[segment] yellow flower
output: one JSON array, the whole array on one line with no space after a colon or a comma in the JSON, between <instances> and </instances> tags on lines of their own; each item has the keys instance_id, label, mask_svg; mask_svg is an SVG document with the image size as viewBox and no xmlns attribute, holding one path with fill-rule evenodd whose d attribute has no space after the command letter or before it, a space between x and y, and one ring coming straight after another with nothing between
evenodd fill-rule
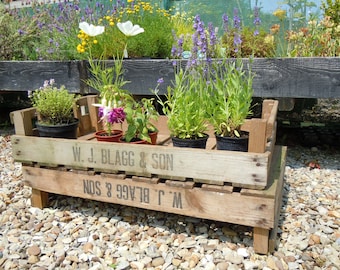
<instances>
[{"instance_id":1,"label":"yellow flower","mask_svg":"<svg viewBox=\"0 0 340 270\"><path fill-rule=\"evenodd\" d=\"M267 35L264 39L264 43L269 44L274 44L274 36L272 35Z\"/></svg>"},{"instance_id":2,"label":"yellow flower","mask_svg":"<svg viewBox=\"0 0 340 270\"><path fill-rule=\"evenodd\" d=\"M94 41L93 39L93 44L97 44L98 42L99 41L95 39Z\"/></svg>"},{"instance_id":3,"label":"yellow flower","mask_svg":"<svg viewBox=\"0 0 340 270\"><path fill-rule=\"evenodd\" d=\"M77 52L82 53L86 52L85 51L85 48L80 44L78 44L77 47Z\"/></svg>"},{"instance_id":4,"label":"yellow flower","mask_svg":"<svg viewBox=\"0 0 340 270\"><path fill-rule=\"evenodd\" d=\"M286 16L286 11L281 9L277 9L277 10L273 12L273 15L280 19L282 21Z\"/></svg>"}]
</instances>

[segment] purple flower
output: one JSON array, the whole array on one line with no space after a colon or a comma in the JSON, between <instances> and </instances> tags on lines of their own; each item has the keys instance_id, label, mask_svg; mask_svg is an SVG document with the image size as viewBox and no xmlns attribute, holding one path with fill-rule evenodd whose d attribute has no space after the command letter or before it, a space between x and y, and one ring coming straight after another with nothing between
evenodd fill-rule
<instances>
[{"instance_id":1,"label":"purple flower","mask_svg":"<svg viewBox=\"0 0 340 270\"><path fill-rule=\"evenodd\" d=\"M225 13L222 15L223 25L223 29L225 33L228 33L229 32L229 28L228 26L229 22L229 18Z\"/></svg>"},{"instance_id":2,"label":"purple flower","mask_svg":"<svg viewBox=\"0 0 340 270\"><path fill-rule=\"evenodd\" d=\"M158 84L160 84L164 83L164 79L163 78L159 78L157 81Z\"/></svg>"},{"instance_id":3,"label":"purple flower","mask_svg":"<svg viewBox=\"0 0 340 270\"><path fill-rule=\"evenodd\" d=\"M177 55L177 48L173 46L171 50L171 55L174 57L178 56Z\"/></svg>"},{"instance_id":4,"label":"purple flower","mask_svg":"<svg viewBox=\"0 0 340 270\"><path fill-rule=\"evenodd\" d=\"M253 24L254 22L255 28L256 28L254 32L254 36L256 36L260 33L259 32L258 28L261 23L261 20L259 16L259 8L255 6L254 9L254 19Z\"/></svg>"},{"instance_id":5,"label":"purple flower","mask_svg":"<svg viewBox=\"0 0 340 270\"><path fill-rule=\"evenodd\" d=\"M114 123L123 123L126 117L126 113L124 112L124 108L120 107L118 108L114 108L110 111L108 113L108 122L113 124Z\"/></svg>"},{"instance_id":6,"label":"purple flower","mask_svg":"<svg viewBox=\"0 0 340 270\"><path fill-rule=\"evenodd\" d=\"M236 30L240 30L241 28L241 21L239 16L238 15L238 10L236 9L234 9L234 17L233 19L234 23L234 27Z\"/></svg>"},{"instance_id":7,"label":"purple flower","mask_svg":"<svg viewBox=\"0 0 340 270\"><path fill-rule=\"evenodd\" d=\"M21 29L19 29L18 32L19 35L24 35L26 33Z\"/></svg>"},{"instance_id":8,"label":"purple flower","mask_svg":"<svg viewBox=\"0 0 340 270\"><path fill-rule=\"evenodd\" d=\"M253 22L255 26L259 26L261 24L261 20L259 16L259 8L255 6L254 9L254 20Z\"/></svg>"},{"instance_id":9,"label":"purple flower","mask_svg":"<svg viewBox=\"0 0 340 270\"><path fill-rule=\"evenodd\" d=\"M98 117L101 118L104 116L104 108L103 107L99 107L98 113Z\"/></svg>"},{"instance_id":10,"label":"purple flower","mask_svg":"<svg viewBox=\"0 0 340 270\"><path fill-rule=\"evenodd\" d=\"M236 9L234 9L234 20L233 18L234 23L234 27L235 31L234 36L234 44L235 48L234 51L237 52L239 51L240 46L242 42L241 35L241 21L239 17L238 16L238 10Z\"/></svg>"},{"instance_id":11,"label":"purple flower","mask_svg":"<svg viewBox=\"0 0 340 270\"><path fill-rule=\"evenodd\" d=\"M215 30L212 23L211 22L208 24L209 38L209 42L211 46L215 46L217 43L217 39Z\"/></svg>"}]
</instances>

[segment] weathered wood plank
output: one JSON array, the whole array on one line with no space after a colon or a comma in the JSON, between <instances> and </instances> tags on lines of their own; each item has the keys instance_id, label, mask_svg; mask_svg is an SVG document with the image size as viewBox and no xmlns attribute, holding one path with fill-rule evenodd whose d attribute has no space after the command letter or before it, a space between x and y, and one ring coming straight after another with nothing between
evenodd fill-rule
<instances>
[{"instance_id":1,"label":"weathered wood plank","mask_svg":"<svg viewBox=\"0 0 340 270\"><path fill-rule=\"evenodd\" d=\"M254 250L258 253L263 254L267 254L269 249L269 240L268 242L269 236L269 230L264 228L254 227L253 232L253 242Z\"/></svg>"},{"instance_id":2,"label":"weathered wood plank","mask_svg":"<svg viewBox=\"0 0 340 270\"><path fill-rule=\"evenodd\" d=\"M47 80L54 79L57 86L64 85L71 92L75 92L80 93L81 91L83 69L83 61L0 61L0 90L17 91L31 91L37 89L42 86L44 81Z\"/></svg>"},{"instance_id":3,"label":"weathered wood plank","mask_svg":"<svg viewBox=\"0 0 340 270\"><path fill-rule=\"evenodd\" d=\"M14 124L15 132L18 135L32 136L35 133L33 129L33 120L35 116L36 112L36 109L32 108L28 108L26 109L18 110L10 113L11 122Z\"/></svg>"},{"instance_id":4,"label":"weathered wood plank","mask_svg":"<svg viewBox=\"0 0 340 270\"><path fill-rule=\"evenodd\" d=\"M263 153L237 152L227 151L207 150L167 147L163 146L143 145L138 145L89 141L33 137L13 135L12 138L13 156L16 161L27 162L32 162L63 165L70 167L83 168L92 168L98 171L124 171L148 174L163 175L176 178L186 177L188 178L213 180L216 182L226 182L251 185L255 188L264 188L267 184L268 172L269 152Z\"/></svg>"},{"instance_id":5,"label":"weathered wood plank","mask_svg":"<svg viewBox=\"0 0 340 270\"><path fill-rule=\"evenodd\" d=\"M305 58L259 58L253 59L252 68L256 75L253 82L254 94L255 97L267 97L276 98L281 97L304 98L340 98L340 57L307 57ZM72 92L88 93L92 91L82 81L89 77L86 61L68 61L64 62L50 61L0 61L0 90L17 91L25 91L39 88L44 80L54 78L58 84L65 84L68 89ZM160 93L165 93L167 87L174 79L174 72L171 60L157 59L135 59L131 60L124 60L125 79L132 82L125 87L136 95L152 95L150 90L155 87L159 78L163 78L164 82L160 87ZM245 67L247 67L248 59L244 59ZM108 61L109 66L113 64L113 61Z\"/></svg>"},{"instance_id":6,"label":"weathered wood plank","mask_svg":"<svg viewBox=\"0 0 340 270\"><path fill-rule=\"evenodd\" d=\"M229 193L205 190L198 188L183 188L182 186L170 185L163 183L155 184L141 181L139 182L128 178L124 179L118 178L113 175L105 175L105 177L100 175L89 176L69 171L68 172L48 169L29 167L23 166L23 172L25 183L35 189L47 192L119 204L148 209L173 213L195 217L233 223L262 228L270 229L274 224L274 199L242 196L238 193Z\"/></svg>"}]
</instances>

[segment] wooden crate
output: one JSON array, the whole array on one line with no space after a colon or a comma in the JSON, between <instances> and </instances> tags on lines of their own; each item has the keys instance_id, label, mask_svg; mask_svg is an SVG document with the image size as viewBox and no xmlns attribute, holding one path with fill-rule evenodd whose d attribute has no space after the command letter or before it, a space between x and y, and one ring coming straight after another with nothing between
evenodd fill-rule
<instances>
[{"instance_id":1,"label":"wooden crate","mask_svg":"<svg viewBox=\"0 0 340 270\"><path fill-rule=\"evenodd\" d=\"M161 117L156 125L159 129L158 146L148 145L118 144L98 142L94 140L93 131L99 128L95 107L86 105L94 102L94 96L88 96L79 101L80 105L75 109L75 114L80 119L79 136L77 140L46 138L26 135L35 135L32 125L32 108L11 113L14 121L16 134L13 138L14 158L24 163L37 163L53 167L58 166L87 170L91 169L95 171L114 173L120 171L137 176L149 176L156 175L166 179L181 180L192 179L196 182L221 185L229 183L234 186L249 187L255 189L264 189L267 185L271 159L273 150L275 144L277 101L269 100L264 100L262 119L249 119L241 128L249 132L249 152L215 151L215 136L210 136L205 150L171 147L172 145L165 117Z\"/></svg>"},{"instance_id":2,"label":"wooden crate","mask_svg":"<svg viewBox=\"0 0 340 270\"><path fill-rule=\"evenodd\" d=\"M36 137L32 123L33 109L20 110L12 113L16 134L12 136L13 155L15 160L23 163L23 173L26 184L32 187L32 206L43 207L48 204L48 192L144 208L245 225L254 227L254 250L259 253L266 253L273 250L279 213L285 163L286 149L275 145L277 101L264 100L261 119L249 119L241 128L250 132L249 152L215 151L215 140L212 135L207 142L207 149L190 149L173 147L167 130L165 117L160 117L157 126L159 128L158 145L135 145L131 144L98 142L94 139L93 132L99 129L95 107L89 105L95 101L96 96L89 96L81 99L74 111L80 120L79 135L78 139L61 139Z\"/></svg>"}]
</instances>

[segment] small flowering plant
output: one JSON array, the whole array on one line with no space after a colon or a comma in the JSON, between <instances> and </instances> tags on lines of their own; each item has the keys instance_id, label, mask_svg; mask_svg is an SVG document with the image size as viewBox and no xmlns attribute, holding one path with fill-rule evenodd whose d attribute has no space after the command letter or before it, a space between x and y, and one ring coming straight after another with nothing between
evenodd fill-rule
<instances>
[{"instance_id":1,"label":"small flowering plant","mask_svg":"<svg viewBox=\"0 0 340 270\"><path fill-rule=\"evenodd\" d=\"M128 128L124 136L126 142L133 140L144 140L151 143L149 132L157 130L150 121L157 118L158 114L152 104L152 99L144 99L140 102L136 102L131 94L127 90L123 89L125 84L129 82L123 79L124 72L123 69L123 59L128 57L127 43L129 38L144 33L144 29L136 24L134 25L131 21L117 22L117 27L121 33L125 36L125 45L121 55L113 56L114 60L114 67L107 67L104 61L95 61L90 57L89 61L92 78L87 81L89 85L100 92L101 104L94 104L94 106L99 107L99 114L100 120L104 123L108 136L112 135L114 124L120 124L122 130L122 124L126 119ZM97 37L105 33L105 27L93 25L83 22L78 25L81 30L81 38L87 40L82 45L78 45L77 51L87 48L91 57L92 48L97 46L100 42ZM108 51L104 48L104 52Z\"/></svg>"},{"instance_id":2,"label":"small flowering plant","mask_svg":"<svg viewBox=\"0 0 340 270\"><path fill-rule=\"evenodd\" d=\"M102 99L102 103L100 104L94 104L94 105L99 107L98 114L98 115L100 119L105 125L105 129L107 133L108 136L114 135L114 131L113 133L114 128L114 124L118 124L122 125L126 117L126 114L123 107L112 107L112 106L109 101L108 104L105 99Z\"/></svg>"},{"instance_id":3,"label":"small flowering plant","mask_svg":"<svg viewBox=\"0 0 340 270\"><path fill-rule=\"evenodd\" d=\"M74 117L73 108L76 102L77 98L75 94L71 94L64 86L56 87L54 79L51 79L44 82L43 86L33 92L30 98L33 106L37 110L39 122L46 125L60 125L72 123L75 121Z\"/></svg>"}]
</instances>

